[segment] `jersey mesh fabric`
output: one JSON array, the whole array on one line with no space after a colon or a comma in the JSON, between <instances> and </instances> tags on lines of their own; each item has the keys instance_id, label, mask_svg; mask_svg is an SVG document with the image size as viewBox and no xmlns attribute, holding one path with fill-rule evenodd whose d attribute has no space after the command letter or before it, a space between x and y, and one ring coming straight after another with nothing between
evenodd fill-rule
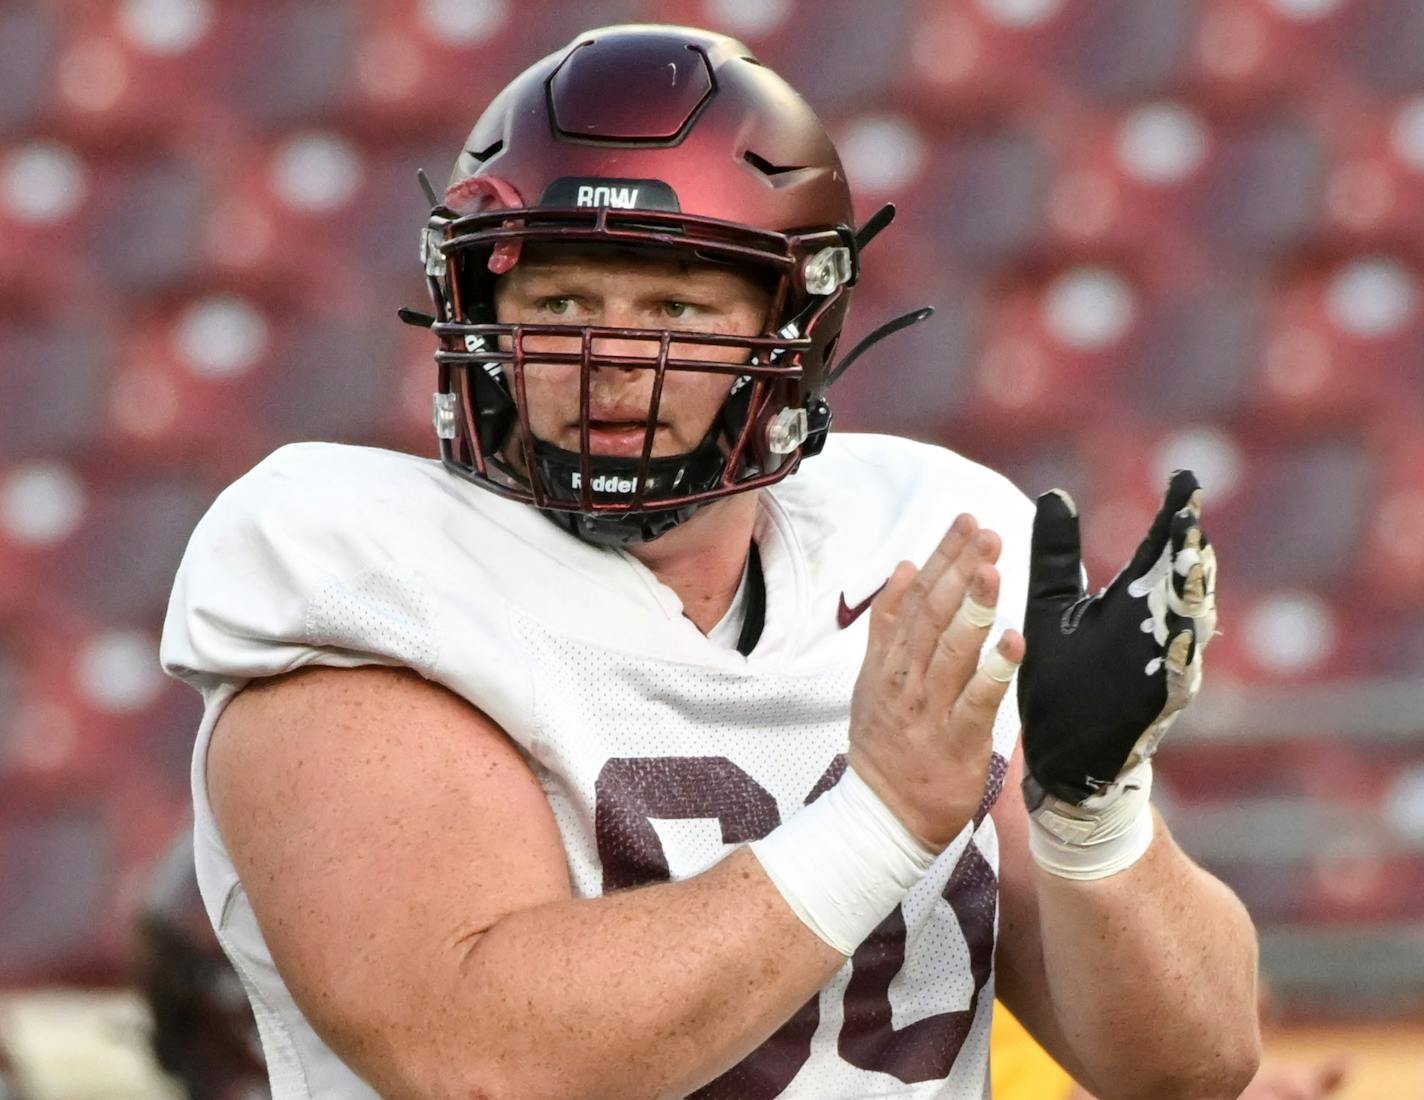
<instances>
[{"instance_id":1,"label":"jersey mesh fabric","mask_svg":"<svg viewBox=\"0 0 1424 1100\"><path fill-rule=\"evenodd\" d=\"M438 651L433 639L431 601L424 579L418 574L397 575L387 571L369 571L349 583L342 579L332 580L312 595L305 622L306 640L313 647L363 651L372 648L373 640L380 651L402 655L403 662L428 677L433 673Z\"/></svg>"}]
</instances>

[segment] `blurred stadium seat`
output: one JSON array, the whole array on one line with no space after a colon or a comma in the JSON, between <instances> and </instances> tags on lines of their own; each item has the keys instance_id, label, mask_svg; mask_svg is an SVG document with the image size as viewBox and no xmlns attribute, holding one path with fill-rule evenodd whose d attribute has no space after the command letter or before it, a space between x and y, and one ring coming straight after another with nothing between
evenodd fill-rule
<instances>
[{"instance_id":1,"label":"blurred stadium seat","mask_svg":"<svg viewBox=\"0 0 1424 1100\"><path fill-rule=\"evenodd\" d=\"M993 434L1070 433L1085 417L1110 419L1121 410L1123 391L1121 375L1134 339L1140 334L1141 289L1127 272L1109 265L1085 264L1043 271L1027 270L989 288L979 343L979 353L971 369L976 430Z\"/></svg>"},{"instance_id":2,"label":"blurred stadium seat","mask_svg":"<svg viewBox=\"0 0 1424 1100\"><path fill-rule=\"evenodd\" d=\"M0 140L14 133L33 129L47 108L47 91L57 43L60 14L56 7L38 5L8 5L0 10Z\"/></svg>"},{"instance_id":3,"label":"blurred stadium seat","mask_svg":"<svg viewBox=\"0 0 1424 1100\"><path fill-rule=\"evenodd\" d=\"M1265 306L1254 398L1256 415L1283 429L1336 427L1365 424L1392 402L1424 347L1424 313L1419 272L1413 265L1389 254L1369 254L1304 264L1280 278Z\"/></svg>"},{"instance_id":4,"label":"blurred stadium seat","mask_svg":"<svg viewBox=\"0 0 1424 1100\"><path fill-rule=\"evenodd\" d=\"M1029 111L1061 111L1070 89L1055 79L1054 54L1069 21L1083 6L1058 0L918 0L913 4L915 33L905 41L905 49L895 69L900 97L914 104L924 117L948 123Z\"/></svg>"},{"instance_id":5,"label":"blurred stadium seat","mask_svg":"<svg viewBox=\"0 0 1424 1100\"><path fill-rule=\"evenodd\" d=\"M1310 102L1314 97L1340 93L1344 81L1342 39L1348 9L1364 6L1347 0L1205 0L1200 6L1184 75L1197 98L1228 107L1249 110L1260 104L1283 101Z\"/></svg>"}]
</instances>

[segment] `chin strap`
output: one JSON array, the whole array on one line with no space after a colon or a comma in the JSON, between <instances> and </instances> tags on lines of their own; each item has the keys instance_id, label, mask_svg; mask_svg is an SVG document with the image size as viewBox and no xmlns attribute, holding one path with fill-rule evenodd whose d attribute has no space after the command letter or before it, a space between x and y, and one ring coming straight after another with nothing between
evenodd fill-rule
<instances>
[{"instance_id":1,"label":"chin strap","mask_svg":"<svg viewBox=\"0 0 1424 1100\"><path fill-rule=\"evenodd\" d=\"M894 318L880 325L865 337L828 372L826 380L827 388L833 383L865 352L885 338L895 333L927 319L934 314L934 307L924 306Z\"/></svg>"},{"instance_id":2,"label":"chin strap","mask_svg":"<svg viewBox=\"0 0 1424 1100\"><path fill-rule=\"evenodd\" d=\"M893 221L897 211L894 203L886 203L873 215L853 235L857 253L864 249L868 243Z\"/></svg>"},{"instance_id":3,"label":"chin strap","mask_svg":"<svg viewBox=\"0 0 1424 1100\"><path fill-rule=\"evenodd\" d=\"M924 306L894 318L880 325L860 341L827 372L824 388L829 388L861 355L885 338L903 329L927 319L934 313L933 307ZM896 214L896 208L893 203L886 203L858 229L852 235L856 256L892 222Z\"/></svg>"}]
</instances>

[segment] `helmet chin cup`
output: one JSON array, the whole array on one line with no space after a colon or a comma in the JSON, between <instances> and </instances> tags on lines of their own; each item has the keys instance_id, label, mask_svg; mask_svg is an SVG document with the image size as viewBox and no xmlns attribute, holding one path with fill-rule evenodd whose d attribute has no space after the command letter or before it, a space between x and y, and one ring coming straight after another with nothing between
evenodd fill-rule
<instances>
[{"instance_id":1,"label":"helmet chin cup","mask_svg":"<svg viewBox=\"0 0 1424 1100\"><path fill-rule=\"evenodd\" d=\"M833 419L832 411L828 403L821 397L816 397L809 402L807 408L807 437L801 448L802 457L812 457L819 454L823 448Z\"/></svg>"},{"instance_id":2,"label":"helmet chin cup","mask_svg":"<svg viewBox=\"0 0 1424 1100\"><path fill-rule=\"evenodd\" d=\"M540 510L557 525L584 540L601 545L620 546L653 540L686 520L701 507L701 503L661 504L714 490L721 478L726 463L714 428L694 451L679 455L647 459L598 455L584 455L537 440L531 446L541 482L550 489L549 503L562 503L571 507L547 507Z\"/></svg>"}]
</instances>

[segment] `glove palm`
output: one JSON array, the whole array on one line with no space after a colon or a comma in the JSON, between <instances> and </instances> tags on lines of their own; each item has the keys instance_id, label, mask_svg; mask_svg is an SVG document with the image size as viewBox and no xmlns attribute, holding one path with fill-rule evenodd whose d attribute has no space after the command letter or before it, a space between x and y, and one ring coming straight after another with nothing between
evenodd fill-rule
<instances>
[{"instance_id":1,"label":"glove palm","mask_svg":"<svg viewBox=\"0 0 1424 1100\"><path fill-rule=\"evenodd\" d=\"M1032 540L1028 605L1025 617L1026 654L1017 683L1027 765L1024 789L1030 811L1050 795L1076 806L1110 797L1118 778L1151 756L1172 722L1200 688L1202 652L1215 630L1215 553L1200 526L1201 490L1192 471L1178 471L1172 478L1162 507L1131 561L1103 591L1088 596L1083 583L1077 510L1067 494L1057 489L1038 497Z\"/></svg>"}]
</instances>

